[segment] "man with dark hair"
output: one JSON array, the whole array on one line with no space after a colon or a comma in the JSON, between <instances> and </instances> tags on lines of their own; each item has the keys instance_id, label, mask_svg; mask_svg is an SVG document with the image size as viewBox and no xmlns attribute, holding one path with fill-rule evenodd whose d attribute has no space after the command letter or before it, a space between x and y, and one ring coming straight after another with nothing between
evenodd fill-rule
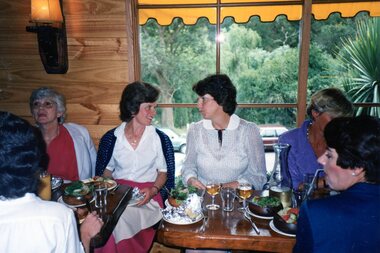
<instances>
[{"instance_id":1,"label":"man with dark hair","mask_svg":"<svg viewBox=\"0 0 380 253\"><path fill-rule=\"evenodd\" d=\"M0 235L0 252L34 252L39 253L44 252L71 253L89 251L90 239L99 232L103 222L97 217L96 213L89 214L80 228L81 244L77 230L77 225L73 211L62 204L50 201L44 201L35 195L39 180L41 155L45 154L41 147L37 129L33 127L26 121L8 112L0 112Z\"/></svg>"}]
</instances>

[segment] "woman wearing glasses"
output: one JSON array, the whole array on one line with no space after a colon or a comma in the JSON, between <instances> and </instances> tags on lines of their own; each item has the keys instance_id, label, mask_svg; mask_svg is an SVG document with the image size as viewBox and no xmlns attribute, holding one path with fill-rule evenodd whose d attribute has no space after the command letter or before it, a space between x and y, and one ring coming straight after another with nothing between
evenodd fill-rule
<instances>
[{"instance_id":1,"label":"woman wearing glasses","mask_svg":"<svg viewBox=\"0 0 380 253\"><path fill-rule=\"evenodd\" d=\"M192 185L201 189L205 189L205 185L210 181L217 182L230 187L237 188L240 183L249 183L256 189L261 189L266 180L266 173L264 147L261 137L259 133L259 128L253 123L240 118L234 113L237 106L236 97L236 89L227 75L219 74L207 77L193 86L193 90L198 96L198 108L204 119L190 125L187 137L187 143L186 158L183 165L182 172L182 178L185 184Z\"/></svg>"},{"instance_id":2,"label":"woman wearing glasses","mask_svg":"<svg viewBox=\"0 0 380 253\"><path fill-rule=\"evenodd\" d=\"M64 123L66 108L64 96L51 88L42 87L33 91L30 97L30 109L33 117L37 125L41 132L46 145L47 153L48 157L44 159L44 166L47 166L48 172L55 176L72 181L89 178L95 175L96 150L88 131L85 127L72 123Z\"/></svg>"}]
</instances>

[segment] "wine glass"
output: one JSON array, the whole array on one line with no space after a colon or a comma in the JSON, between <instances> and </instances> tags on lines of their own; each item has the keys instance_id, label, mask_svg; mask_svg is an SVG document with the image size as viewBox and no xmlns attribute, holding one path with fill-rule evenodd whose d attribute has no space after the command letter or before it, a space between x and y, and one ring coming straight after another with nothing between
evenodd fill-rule
<instances>
[{"instance_id":1,"label":"wine glass","mask_svg":"<svg viewBox=\"0 0 380 253\"><path fill-rule=\"evenodd\" d=\"M215 197L218 193L219 195L220 189L221 187L219 183L212 182L208 182L206 185L206 189L207 193L211 195L212 199L212 200L211 204L206 205L206 208L210 210L217 210L221 207L217 204L215 204Z\"/></svg>"},{"instance_id":2,"label":"wine glass","mask_svg":"<svg viewBox=\"0 0 380 253\"><path fill-rule=\"evenodd\" d=\"M243 206L237 209L240 211L245 213L247 205L246 203L246 199L247 199L251 196L252 192L252 185L248 183L240 183L237 189L239 197L242 199L243 199Z\"/></svg>"}]
</instances>

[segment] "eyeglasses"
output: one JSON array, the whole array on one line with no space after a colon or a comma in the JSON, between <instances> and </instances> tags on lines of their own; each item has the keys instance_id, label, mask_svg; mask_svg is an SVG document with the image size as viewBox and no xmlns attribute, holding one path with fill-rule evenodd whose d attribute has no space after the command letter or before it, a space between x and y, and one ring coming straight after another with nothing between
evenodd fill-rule
<instances>
[{"instance_id":1,"label":"eyeglasses","mask_svg":"<svg viewBox=\"0 0 380 253\"><path fill-rule=\"evenodd\" d=\"M56 103L52 101L47 101L43 102L35 101L34 103L33 101L32 107L34 110L37 109L41 108L41 107L46 109L50 109L53 108L53 107Z\"/></svg>"},{"instance_id":2,"label":"eyeglasses","mask_svg":"<svg viewBox=\"0 0 380 253\"><path fill-rule=\"evenodd\" d=\"M197 103L200 103L204 105L205 104L210 101L214 100L214 98L210 97L202 96L197 98Z\"/></svg>"}]
</instances>

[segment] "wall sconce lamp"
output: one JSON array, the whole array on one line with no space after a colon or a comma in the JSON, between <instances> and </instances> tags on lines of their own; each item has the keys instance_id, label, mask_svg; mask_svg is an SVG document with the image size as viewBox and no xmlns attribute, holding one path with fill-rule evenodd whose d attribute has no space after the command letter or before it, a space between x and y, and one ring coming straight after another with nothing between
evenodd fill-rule
<instances>
[{"instance_id":1,"label":"wall sconce lamp","mask_svg":"<svg viewBox=\"0 0 380 253\"><path fill-rule=\"evenodd\" d=\"M62 0L31 0L31 18L30 22L35 24L32 26L27 26L25 31L37 33L38 44L40 57L46 72L50 74L63 74L67 72L68 68L68 57L67 42L65 22L64 16L62 10Z\"/></svg>"}]
</instances>

